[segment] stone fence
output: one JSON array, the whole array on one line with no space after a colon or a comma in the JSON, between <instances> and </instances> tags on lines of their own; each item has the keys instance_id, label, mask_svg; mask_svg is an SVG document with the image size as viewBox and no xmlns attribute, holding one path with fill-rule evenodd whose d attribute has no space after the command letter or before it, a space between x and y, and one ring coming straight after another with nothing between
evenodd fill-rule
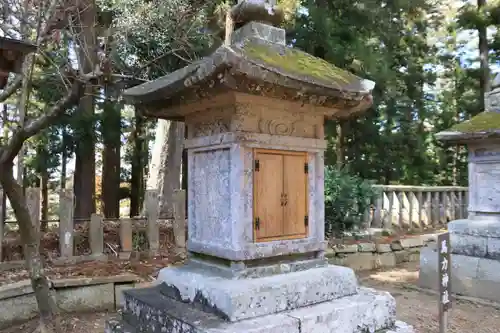
<instances>
[{"instance_id":1,"label":"stone fence","mask_svg":"<svg viewBox=\"0 0 500 333\"><path fill-rule=\"evenodd\" d=\"M119 246L115 254L122 258L129 258L134 249L133 238L133 232L142 227L145 231L148 247L148 252L152 255L158 253L160 245L160 225L165 225L173 230L175 246L184 247L186 242L186 230L185 191L181 190L174 192L174 220L158 220L158 195L156 190L146 190L145 206L146 216L133 218L107 219L97 214L93 214L84 222L88 222L88 241L90 254L85 256L75 256L75 221L73 217L74 205L74 197L71 190L64 190L59 193L59 219L48 222L58 222L59 257L54 260L62 263L83 260L92 260L104 257L104 226L106 222L116 222L119 233ZM40 213L41 192L39 188L27 188L26 193L26 200L34 227L38 235L37 239L40 243L42 236L40 229L41 224ZM0 269L2 265L2 245L4 241L4 223L0 223ZM5 267L16 267L14 261ZM16 263L23 266L25 261L20 261ZM18 223L15 221L5 221L9 223Z\"/></svg>"},{"instance_id":2,"label":"stone fence","mask_svg":"<svg viewBox=\"0 0 500 333\"><path fill-rule=\"evenodd\" d=\"M447 187L441 186L429 187L423 186L373 185L381 190L381 195L372 203L371 207L365 214L365 227L406 230L420 230L427 227L440 228L447 222L455 219L467 217L468 187ZM180 247L185 245L186 214L185 209L185 191L178 191L175 196L175 220L158 220L157 209L145 209L147 216L132 218L123 218L112 220L118 222L119 227L120 243L117 255L121 257L128 257L133 250L133 233L139 224L146 228L147 241L150 253L156 253L159 248L159 225L165 225L173 229L176 245ZM53 221L59 223L59 251L61 259L74 258L75 219L73 217L74 197L71 190L64 190L59 195L59 218ZM105 221L111 221L97 214L93 214L87 221L89 225L88 235L90 251L93 257L103 256L104 247L103 240L103 226ZM40 231L40 207L41 193L39 188L27 188L26 193L26 198L36 230ZM147 190L146 195L146 207L158 207L158 195L156 190ZM2 245L4 234L4 224L0 223L0 263L2 258ZM3 200L1 200L2 193L0 190L0 207ZM16 221L6 221L11 224Z\"/></svg>"},{"instance_id":3,"label":"stone fence","mask_svg":"<svg viewBox=\"0 0 500 333\"><path fill-rule=\"evenodd\" d=\"M421 229L429 227L439 228L448 222L453 220L467 217L468 195L468 188L455 186L414 186L392 185L373 185L383 193L372 203L372 207L365 213L365 227L370 228L399 229L408 230L417 229Z\"/></svg>"}]
</instances>

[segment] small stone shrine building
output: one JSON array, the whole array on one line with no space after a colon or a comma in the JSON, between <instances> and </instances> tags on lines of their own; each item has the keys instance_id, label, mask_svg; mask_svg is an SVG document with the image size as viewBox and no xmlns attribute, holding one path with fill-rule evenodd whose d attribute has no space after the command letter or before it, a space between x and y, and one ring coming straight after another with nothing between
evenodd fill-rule
<instances>
[{"instance_id":1,"label":"small stone shrine building","mask_svg":"<svg viewBox=\"0 0 500 333\"><path fill-rule=\"evenodd\" d=\"M454 221L448 223L448 228L452 253L451 292L463 295L491 300L500 302L500 75L496 75L491 91L486 95L485 102L486 110L470 119L436 135L438 139L449 143L467 145L469 153L468 157L469 191L468 218ZM438 289L438 256L434 248L427 248L421 251L419 284L427 288Z\"/></svg>"},{"instance_id":2,"label":"small stone shrine building","mask_svg":"<svg viewBox=\"0 0 500 333\"><path fill-rule=\"evenodd\" d=\"M125 95L129 102L140 106L146 116L181 121L187 123L188 179L188 259L183 266L161 269L155 287L124 291L125 304L122 320L108 321L106 332L158 333L163 332L227 333L231 332L262 333L309 333L414 332L411 327L395 320L395 300L390 294L360 287L352 268L328 265L324 255L324 166L323 155L326 148L323 127L325 117L348 117L357 112L365 111L372 103L373 82L361 79L322 60L285 45L285 31L270 24L278 22L281 14L278 8L264 1L242 1L232 9L232 16L240 28L233 32L230 45L222 45L213 54L162 78L127 90Z\"/></svg>"}]
</instances>

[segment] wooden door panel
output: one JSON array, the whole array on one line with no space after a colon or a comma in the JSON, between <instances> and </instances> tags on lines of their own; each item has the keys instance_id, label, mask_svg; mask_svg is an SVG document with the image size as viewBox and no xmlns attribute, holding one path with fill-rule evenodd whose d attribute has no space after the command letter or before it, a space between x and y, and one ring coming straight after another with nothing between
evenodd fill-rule
<instances>
[{"instance_id":1,"label":"wooden door panel","mask_svg":"<svg viewBox=\"0 0 500 333\"><path fill-rule=\"evenodd\" d=\"M254 194L255 205L254 218L254 228L256 241L265 241L274 238L278 238L282 236L283 230L283 208L281 204L281 196L283 188L283 155L264 152L257 152L255 155L255 160L258 161L258 170L254 170L254 187L255 185ZM255 218L259 218L259 228L255 226Z\"/></svg>"},{"instance_id":2,"label":"wooden door panel","mask_svg":"<svg viewBox=\"0 0 500 333\"><path fill-rule=\"evenodd\" d=\"M307 158L307 153L299 155L284 155L284 191L286 199L286 203L284 207L284 226L283 235L284 237L295 238L306 237L308 232L305 220L305 217L308 216L308 188L307 190L308 184L307 174L305 170L305 164L308 163Z\"/></svg>"}]
</instances>

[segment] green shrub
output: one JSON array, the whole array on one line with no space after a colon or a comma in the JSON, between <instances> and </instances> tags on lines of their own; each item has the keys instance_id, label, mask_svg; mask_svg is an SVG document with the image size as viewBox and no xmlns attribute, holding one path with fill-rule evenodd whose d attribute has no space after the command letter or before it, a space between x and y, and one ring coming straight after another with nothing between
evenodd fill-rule
<instances>
[{"instance_id":1,"label":"green shrub","mask_svg":"<svg viewBox=\"0 0 500 333\"><path fill-rule=\"evenodd\" d=\"M375 200L378 195L380 195L380 191L372 187L372 183L357 176L351 174L345 169L339 169L328 165L325 169L325 232L327 237L337 236L341 235L344 231L349 231L361 227L363 220L364 212L370 207L370 203Z\"/></svg>"}]
</instances>

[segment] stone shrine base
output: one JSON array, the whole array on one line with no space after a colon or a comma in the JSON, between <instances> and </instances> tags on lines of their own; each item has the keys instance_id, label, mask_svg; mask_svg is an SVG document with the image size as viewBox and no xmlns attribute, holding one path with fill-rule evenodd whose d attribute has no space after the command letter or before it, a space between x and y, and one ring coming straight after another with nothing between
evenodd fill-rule
<instances>
[{"instance_id":1,"label":"stone shrine base","mask_svg":"<svg viewBox=\"0 0 500 333\"><path fill-rule=\"evenodd\" d=\"M452 293L477 298L500 302L500 224L496 217L489 219L485 217L469 219L457 220L448 224L448 229L450 233L450 242L452 249L451 261L452 265L451 284ZM438 258L437 247L439 243L421 250L420 262L419 286L437 291L438 285Z\"/></svg>"},{"instance_id":2,"label":"stone shrine base","mask_svg":"<svg viewBox=\"0 0 500 333\"><path fill-rule=\"evenodd\" d=\"M105 333L287 333L362 333L366 332L403 333L414 333L413 327L396 321L396 301L389 293L358 287L356 277L351 269L338 266L329 266L253 279L230 279L203 274L189 266L178 268L168 268L161 271L156 287L128 290L124 291L125 304L121 320L112 320L107 323Z\"/></svg>"}]
</instances>

